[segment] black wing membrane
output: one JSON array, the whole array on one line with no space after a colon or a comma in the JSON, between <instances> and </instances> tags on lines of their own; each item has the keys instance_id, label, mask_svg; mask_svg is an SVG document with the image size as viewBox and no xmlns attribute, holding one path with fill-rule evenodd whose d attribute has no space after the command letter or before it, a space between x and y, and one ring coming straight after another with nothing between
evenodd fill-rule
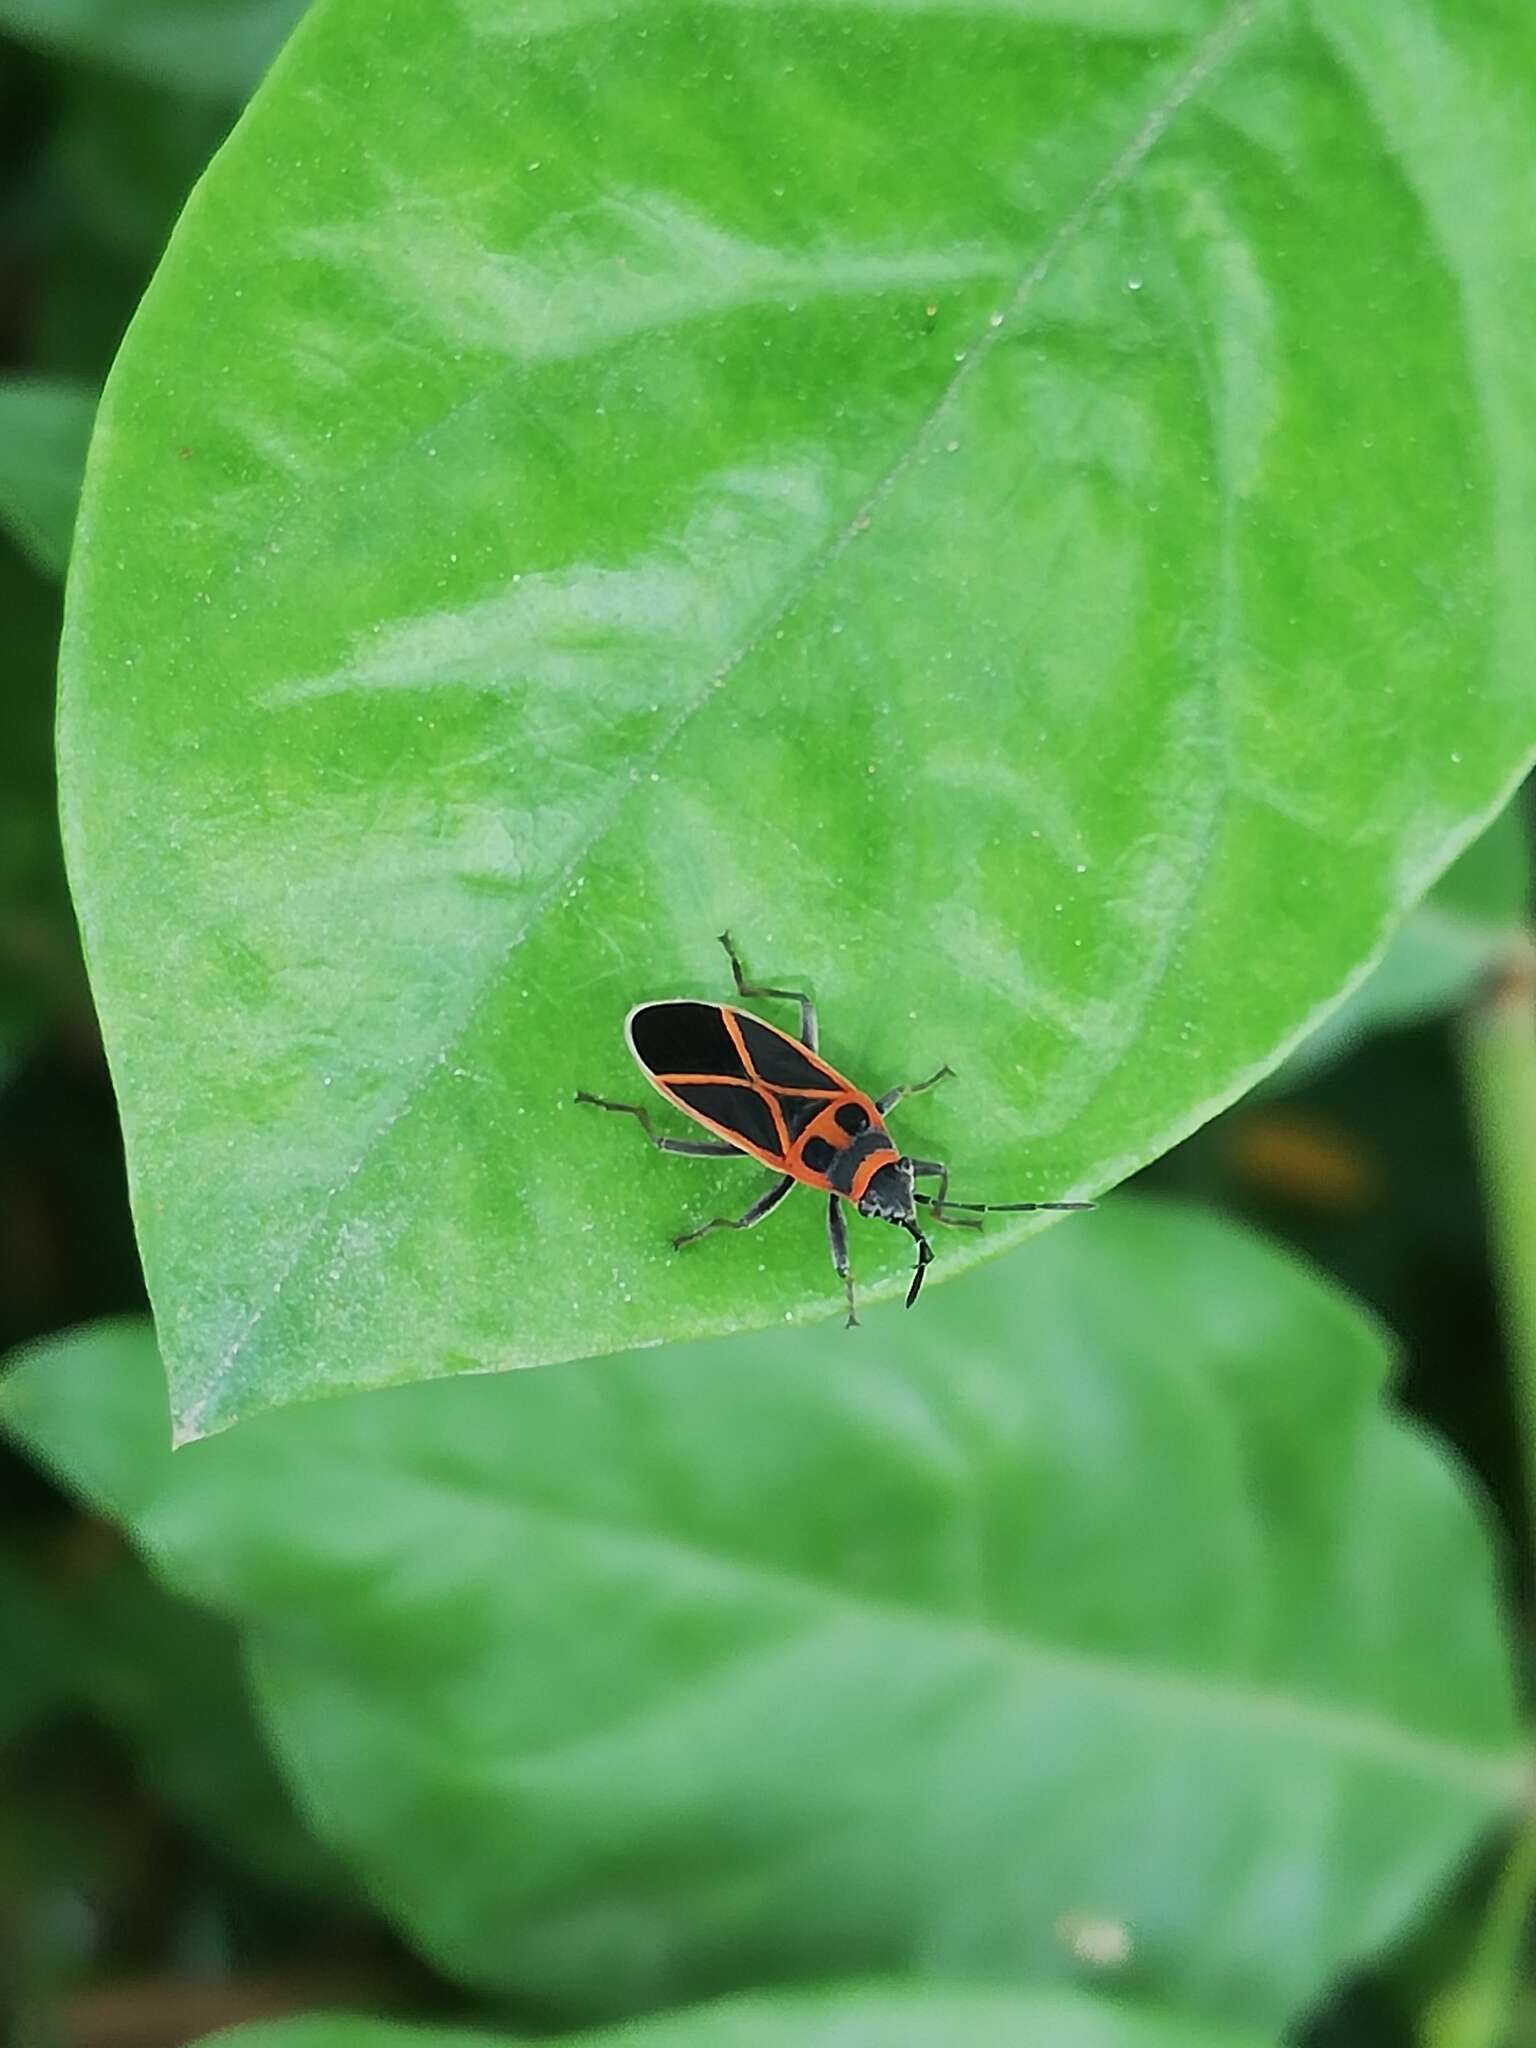
<instances>
[{"instance_id":1,"label":"black wing membrane","mask_svg":"<svg viewBox=\"0 0 1536 2048\"><path fill-rule=\"evenodd\" d=\"M745 1013L737 1012L736 1017L749 1056L760 1078L774 1087L801 1090L840 1090L847 1085L799 1044L765 1023Z\"/></svg>"},{"instance_id":2,"label":"black wing membrane","mask_svg":"<svg viewBox=\"0 0 1536 2048\"><path fill-rule=\"evenodd\" d=\"M628 1018L629 1039L639 1061L652 1076L686 1073L741 1080L748 1079L719 1005L689 1001L665 1001L639 1006Z\"/></svg>"},{"instance_id":3,"label":"black wing membrane","mask_svg":"<svg viewBox=\"0 0 1536 2048\"><path fill-rule=\"evenodd\" d=\"M763 1097L751 1086L711 1083L663 1082L664 1091L680 1105L762 1151L777 1157L782 1155L782 1142L770 1111Z\"/></svg>"},{"instance_id":4,"label":"black wing membrane","mask_svg":"<svg viewBox=\"0 0 1536 2048\"><path fill-rule=\"evenodd\" d=\"M777 1097L779 1109L785 1120L786 1127L791 1141L795 1140L813 1120L827 1110L829 1098L824 1095L818 1098L811 1098L785 1094Z\"/></svg>"}]
</instances>

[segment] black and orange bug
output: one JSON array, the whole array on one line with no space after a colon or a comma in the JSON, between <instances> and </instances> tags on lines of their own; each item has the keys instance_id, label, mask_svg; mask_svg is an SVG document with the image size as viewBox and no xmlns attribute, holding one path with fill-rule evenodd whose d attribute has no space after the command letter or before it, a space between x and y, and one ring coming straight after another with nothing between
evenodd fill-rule
<instances>
[{"instance_id":1,"label":"black and orange bug","mask_svg":"<svg viewBox=\"0 0 1536 2048\"><path fill-rule=\"evenodd\" d=\"M984 1213L1091 1209L1092 1202L961 1203L948 1199L948 1166L900 1154L882 1118L899 1100L928 1091L953 1073L947 1065L919 1083L895 1087L875 1099L861 1092L819 1056L816 1007L804 992L747 983L729 933L721 934L739 996L798 1003L798 1038L733 1005L690 1000L663 1000L638 1004L625 1019L626 1042L644 1075L663 1097L725 1142L676 1139L656 1134L646 1108L578 1092L575 1101L637 1118L651 1144L661 1151L695 1157L752 1156L780 1176L739 1218L716 1217L672 1239L676 1250L719 1228L750 1229L775 1209L797 1182L828 1194L827 1226L833 1264L846 1289L849 1328L857 1323L842 1203L851 1203L862 1215L903 1228L917 1243L917 1259L906 1301L912 1307L934 1253L917 1220L916 1205L924 1205L936 1222L980 1230ZM939 1183L935 1194L915 1190L915 1181L928 1177Z\"/></svg>"}]
</instances>

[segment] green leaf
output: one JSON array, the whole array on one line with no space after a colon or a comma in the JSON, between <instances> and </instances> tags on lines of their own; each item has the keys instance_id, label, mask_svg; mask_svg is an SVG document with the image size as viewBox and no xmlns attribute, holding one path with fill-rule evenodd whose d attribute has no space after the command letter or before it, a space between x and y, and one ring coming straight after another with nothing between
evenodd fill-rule
<instances>
[{"instance_id":1,"label":"green leaf","mask_svg":"<svg viewBox=\"0 0 1536 2048\"><path fill-rule=\"evenodd\" d=\"M1525 17L1420 0L1214 6L1213 0L812 10L333 0L310 16L192 201L111 381L89 482L64 655L61 758L72 874L125 1120L136 1215L183 1436L304 1395L823 1316L839 1302L812 1202L752 1238L668 1254L680 1224L747 1206L756 1172L665 1160L572 1096L637 1092L619 1026L637 998L726 991L715 933L730 924L756 974L821 996L831 1057L876 1089L952 1062L961 1079L899 1124L912 1149L957 1162L960 1195L1019 1201L1102 1189L1197 1125L1272 1065L1379 950L1400 914L1505 798L1535 743L1536 249L1525 229L1536 160L1536 32ZM881 1294L906 1285L906 1241L863 1231L855 1261ZM955 1242L947 1272L989 1249Z\"/></svg>"},{"instance_id":2,"label":"green leaf","mask_svg":"<svg viewBox=\"0 0 1536 2048\"><path fill-rule=\"evenodd\" d=\"M1040 1983L1088 1973L1097 1928L1135 1994L1220 2020L1274 2029L1405 1926L1522 1786L1519 1735L1484 1534L1446 1460L1378 1405L1388 1359L1374 1325L1286 1260L1203 1216L1128 1203L972 1276L923 1316L877 1311L861 1333L798 1332L612 1359L563 1373L472 1378L290 1410L173 1454L163 1444L164 1396L147 1333L91 1331L23 1367L4 1389L3 1414L37 1452L131 1524L171 1583L240 1622L277 1748L313 1821L440 1966L476 1985L573 2012L630 2012L755 1982L877 1971Z\"/></svg>"},{"instance_id":3,"label":"green leaf","mask_svg":"<svg viewBox=\"0 0 1536 2048\"><path fill-rule=\"evenodd\" d=\"M867 1987L739 1998L681 2014L661 2016L600 2034L562 2035L562 2048L1020 2048L1023 2043L1040 2048L1258 2048L1252 2037L1208 2029L1185 2018L1117 2007L1083 1994ZM509 2037L457 2029L410 2027L375 2019L319 2015L238 2027L212 2038L229 2048L510 2048Z\"/></svg>"},{"instance_id":4,"label":"green leaf","mask_svg":"<svg viewBox=\"0 0 1536 2048\"><path fill-rule=\"evenodd\" d=\"M178 89L223 98L243 98L255 84L303 10L307 0L0 0L0 26L17 36Z\"/></svg>"},{"instance_id":5,"label":"green leaf","mask_svg":"<svg viewBox=\"0 0 1536 2048\"><path fill-rule=\"evenodd\" d=\"M1331 1061L1350 1052L1375 1030L1412 1024L1463 1003L1523 929L1531 908L1529 829L1523 794L1447 870L1392 940L1383 959L1365 982L1309 1035L1271 1079L1272 1089L1300 1085Z\"/></svg>"},{"instance_id":6,"label":"green leaf","mask_svg":"<svg viewBox=\"0 0 1536 2048\"><path fill-rule=\"evenodd\" d=\"M9 534L43 573L61 579L67 566L83 468L98 396L90 387L67 381L30 378L0 380L0 529Z\"/></svg>"}]
</instances>

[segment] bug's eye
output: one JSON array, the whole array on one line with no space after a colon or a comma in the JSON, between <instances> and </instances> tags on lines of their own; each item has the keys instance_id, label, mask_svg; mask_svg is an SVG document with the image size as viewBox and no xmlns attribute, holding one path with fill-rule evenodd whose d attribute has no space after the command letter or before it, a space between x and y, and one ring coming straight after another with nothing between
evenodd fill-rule
<instances>
[{"instance_id":1,"label":"bug's eye","mask_svg":"<svg viewBox=\"0 0 1536 2048\"><path fill-rule=\"evenodd\" d=\"M859 1104L849 1102L840 1106L835 1113L835 1119L840 1128L851 1135L857 1135L869 1128L870 1120L868 1114Z\"/></svg>"}]
</instances>

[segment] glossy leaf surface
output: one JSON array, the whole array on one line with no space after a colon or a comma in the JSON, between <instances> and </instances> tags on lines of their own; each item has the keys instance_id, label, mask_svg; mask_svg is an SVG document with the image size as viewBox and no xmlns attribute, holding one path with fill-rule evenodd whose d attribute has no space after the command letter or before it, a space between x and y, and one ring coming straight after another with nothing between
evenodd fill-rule
<instances>
[{"instance_id":1,"label":"glossy leaf surface","mask_svg":"<svg viewBox=\"0 0 1536 2048\"><path fill-rule=\"evenodd\" d=\"M830 1329L650 1352L561 1372L470 1379L302 1407L173 1454L164 1449L164 1394L147 1334L105 1327L27 1363L4 1390L3 1414L36 1451L134 1531L172 1583L241 1623L276 1746L315 1822L441 1967L472 1983L581 2013L643 2011L750 1982L903 1970L972 1981L1070 1978L1079 1927L1107 1924L1127 1951L1119 1977L1139 1995L1215 2019L1273 2029L1404 1926L1519 1789L1518 1730L1485 1537L1445 1459L1378 1406L1386 1361L1379 1335L1347 1303L1250 1239L1197 1215L1127 1203L1061 1230L949 1290L928 1317L881 1310L854 1336Z\"/></svg>"},{"instance_id":2,"label":"glossy leaf surface","mask_svg":"<svg viewBox=\"0 0 1536 2048\"><path fill-rule=\"evenodd\" d=\"M822 997L829 1053L874 1088L952 1063L962 1078L903 1121L906 1142L961 1167L959 1193L1011 1200L1097 1191L1189 1130L1260 1074L1366 964L1403 910L1507 792L1535 742L1536 257L1526 228L1536 153L1536 32L1526 15L1449 2L1124 0L979 9L331 0L307 19L191 204L111 382L88 486L65 650L61 753L72 873L126 1125L137 1218L183 1434L309 1394L822 1316L838 1301L814 1205L793 1204L756 1238L668 1255L679 1225L750 1202L754 1169L679 1166L571 1097L634 1091L619 1022L639 997L725 990L714 933L731 924L755 972ZM855 1261L886 1292L905 1283L905 1244L864 1231Z\"/></svg>"}]
</instances>

